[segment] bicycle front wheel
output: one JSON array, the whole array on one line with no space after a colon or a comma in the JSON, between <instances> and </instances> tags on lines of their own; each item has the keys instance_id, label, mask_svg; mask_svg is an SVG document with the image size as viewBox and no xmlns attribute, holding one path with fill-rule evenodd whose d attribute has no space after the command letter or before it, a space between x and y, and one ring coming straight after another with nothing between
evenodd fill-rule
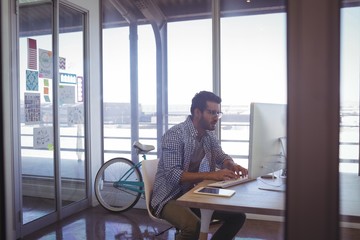
<instances>
[{"instance_id":1,"label":"bicycle front wheel","mask_svg":"<svg viewBox=\"0 0 360 240\"><path fill-rule=\"evenodd\" d=\"M106 209L115 212L122 212L127 210L133 207L138 201L141 196L143 189L142 182L142 177L140 172L133 162L125 158L113 158L105 163L99 170L96 176L95 183L95 194L100 204ZM126 182L130 182L135 183L135 185L127 188Z\"/></svg>"}]
</instances>

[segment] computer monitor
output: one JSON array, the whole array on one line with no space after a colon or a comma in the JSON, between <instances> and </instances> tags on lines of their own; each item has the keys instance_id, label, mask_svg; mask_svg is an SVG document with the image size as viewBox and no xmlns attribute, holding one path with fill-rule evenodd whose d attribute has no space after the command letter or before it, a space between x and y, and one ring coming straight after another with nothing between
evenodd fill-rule
<instances>
[{"instance_id":1,"label":"computer monitor","mask_svg":"<svg viewBox=\"0 0 360 240\"><path fill-rule=\"evenodd\" d=\"M287 114L287 109L285 104L259 103L251 103L250 108L250 131L249 146L249 165L248 169L250 178L253 178L269 176L269 174L279 171L286 168L286 154Z\"/></svg>"}]
</instances>

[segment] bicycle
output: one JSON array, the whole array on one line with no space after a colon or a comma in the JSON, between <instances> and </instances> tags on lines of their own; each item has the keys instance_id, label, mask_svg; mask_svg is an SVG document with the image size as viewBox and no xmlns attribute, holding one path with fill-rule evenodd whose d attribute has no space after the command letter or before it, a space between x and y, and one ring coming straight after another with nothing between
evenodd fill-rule
<instances>
[{"instance_id":1,"label":"bicycle","mask_svg":"<svg viewBox=\"0 0 360 240\"><path fill-rule=\"evenodd\" d=\"M126 158L120 157L116 157L104 163L98 171L95 180L95 194L100 204L106 209L113 212L123 212L133 207L145 193L144 188L144 183L140 169L142 162L135 163ZM143 160L146 160L146 154L155 149L154 146L141 144L140 142L136 141L133 145L138 155L142 154Z\"/></svg>"}]
</instances>

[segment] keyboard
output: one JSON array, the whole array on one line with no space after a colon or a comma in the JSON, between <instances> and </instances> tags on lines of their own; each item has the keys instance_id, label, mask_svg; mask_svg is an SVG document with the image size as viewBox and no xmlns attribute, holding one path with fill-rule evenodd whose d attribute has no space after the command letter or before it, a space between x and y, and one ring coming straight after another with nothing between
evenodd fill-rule
<instances>
[{"instance_id":1,"label":"keyboard","mask_svg":"<svg viewBox=\"0 0 360 240\"><path fill-rule=\"evenodd\" d=\"M209 187L212 187L225 188L237 185L251 181L255 180L257 180L252 178L246 177L239 177L241 178L226 180L220 181L208 184Z\"/></svg>"}]
</instances>

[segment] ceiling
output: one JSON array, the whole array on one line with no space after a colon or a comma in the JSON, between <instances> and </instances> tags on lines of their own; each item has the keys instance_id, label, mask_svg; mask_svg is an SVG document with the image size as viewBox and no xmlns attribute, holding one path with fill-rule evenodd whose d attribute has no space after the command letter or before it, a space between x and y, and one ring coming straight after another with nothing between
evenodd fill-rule
<instances>
[{"instance_id":1,"label":"ceiling","mask_svg":"<svg viewBox=\"0 0 360 240\"><path fill-rule=\"evenodd\" d=\"M102 19L104 28L126 26L131 23L136 24L144 24L156 22L159 25L169 22L209 18L212 16L212 6L213 0L99 0L102 4ZM20 36L26 36L46 34L51 33L52 25L51 19L52 17L52 1L48 0L20 0L19 22L20 32ZM285 5L287 0L219 0L221 17L249 15L283 12L287 11ZM80 14L69 7L61 5L60 12L60 30L63 32L77 31L82 25L82 19ZM358 5L360 0L342 0L342 7Z\"/></svg>"},{"instance_id":2,"label":"ceiling","mask_svg":"<svg viewBox=\"0 0 360 240\"><path fill-rule=\"evenodd\" d=\"M154 21L160 24L167 22L180 21L192 19L197 19L210 18L212 14L212 0L100 0L102 4L102 15L103 25L105 28L125 26L131 23L144 24ZM33 0L29 1L21 0L20 5L19 18L20 36L49 34L51 30L52 5L50 0ZM225 16L244 15L285 11L284 0L219 0L220 4L221 16ZM75 25L82 26L81 16L67 7L60 7L60 27L62 31L74 31L80 29Z\"/></svg>"},{"instance_id":3,"label":"ceiling","mask_svg":"<svg viewBox=\"0 0 360 240\"><path fill-rule=\"evenodd\" d=\"M194 19L210 18L212 14L212 0L103 0L103 23L105 27L109 27L127 24L130 22L135 22L138 24L149 23L149 12L155 18L164 20L167 22L180 21ZM285 0L219 0L220 4L221 16L230 16L277 12L285 11Z\"/></svg>"}]
</instances>

